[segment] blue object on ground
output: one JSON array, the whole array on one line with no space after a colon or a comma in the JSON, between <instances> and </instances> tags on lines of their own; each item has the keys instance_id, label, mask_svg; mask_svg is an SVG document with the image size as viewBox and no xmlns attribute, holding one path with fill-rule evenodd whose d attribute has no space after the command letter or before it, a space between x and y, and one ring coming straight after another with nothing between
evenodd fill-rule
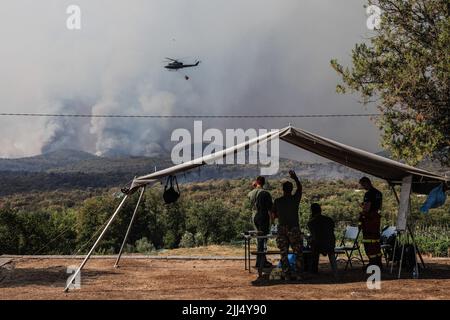
<instances>
[{"instance_id":1,"label":"blue object on ground","mask_svg":"<svg viewBox=\"0 0 450 320\"><path fill-rule=\"evenodd\" d=\"M296 270L296 254L288 254L288 259L291 270L295 272ZM281 268L281 260L278 264L278 267Z\"/></svg>"}]
</instances>

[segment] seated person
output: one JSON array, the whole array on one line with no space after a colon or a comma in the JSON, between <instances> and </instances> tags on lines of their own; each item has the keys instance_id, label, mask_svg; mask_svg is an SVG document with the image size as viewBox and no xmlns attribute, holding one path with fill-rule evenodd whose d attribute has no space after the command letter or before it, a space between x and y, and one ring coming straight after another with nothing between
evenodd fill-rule
<instances>
[{"instance_id":1,"label":"seated person","mask_svg":"<svg viewBox=\"0 0 450 320\"><path fill-rule=\"evenodd\" d=\"M318 273L319 254L328 255L334 275L337 275L337 268L334 250L335 246L334 221L330 218L321 214L322 212L320 205L314 202L311 206L311 217L308 223L308 228L311 234L311 252L312 250L310 271L313 273Z\"/></svg>"}]
</instances>

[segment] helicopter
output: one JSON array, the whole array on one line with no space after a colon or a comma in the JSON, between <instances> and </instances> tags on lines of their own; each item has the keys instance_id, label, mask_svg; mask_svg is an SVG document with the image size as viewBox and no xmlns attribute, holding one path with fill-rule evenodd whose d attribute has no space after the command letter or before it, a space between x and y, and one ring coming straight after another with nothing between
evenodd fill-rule
<instances>
[{"instance_id":1,"label":"helicopter","mask_svg":"<svg viewBox=\"0 0 450 320\"><path fill-rule=\"evenodd\" d=\"M171 70L178 70L183 68L194 67L199 65L200 61L196 61L196 63L194 64L185 64L175 59L169 58L166 57L166 59L170 61L164 68Z\"/></svg>"}]
</instances>

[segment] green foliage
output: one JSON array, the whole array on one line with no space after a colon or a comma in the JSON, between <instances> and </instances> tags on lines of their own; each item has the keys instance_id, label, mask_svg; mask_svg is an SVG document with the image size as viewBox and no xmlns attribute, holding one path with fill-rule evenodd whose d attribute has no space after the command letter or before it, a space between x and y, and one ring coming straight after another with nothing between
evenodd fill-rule
<instances>
[{"instance_id":1,"label":"green foliage","mask_svg":"<svg viewBox=\"0 0 450 320\"><path fill-rule=\"evenodd\" d=\"M151 242L145 237L143 237L135 242L135 251L139 253L146 254L150 253L153 251L155 251L155 248Z\"/></svg>"},{"instance_id":2,"label":"green foliage","mask_svg":"<svg viewBox=\"0 0 450 320\"><path fill-rule=\"evenodd\" d=\"M184 248L190 248L195 247L195 239L193 234L186 230L182 237L180 242L179 247Z\"/></svg>"},{"instance_id":3,"label":"green foliage","mask_svg":"<svg viewBox=\"0 0 450 320\"><path fill-rule=\"evenodd\" d=\"M17 217L17 215L8 205L0 208L0 254L15 253L19 253L21 248L20 243L20 222Z\"/></svg>"},{"instance_id":4,"label":"green foliage","mask_svg":"<svg viewBox=\"0 0 450 320\"><path fill-rule=\"evenodd\" d=\"M190 247L210 244L235 243L242 240L240 235L243 231L254 229L247 193L250 189L250 178L225 181L221 180L184 184L182 188L182 196L176 204L165 205L162 199L162 187L154 187L146 191L138 211L125 248L125 252L147 253L164 248ZM102 193L91 194L77 191L60 193L44 192L7 198L0 207L0 253L9 254L72 254L81 249L79 253L86 253L93 243L121 200L113 196L112 190L106 190ZM299 212L301 228L305 231L309 215L310 204L314 202L321 204L324 214L334 219L336 223L336 232L339 237L346 225L356 224L364 191L358 189L357 181L312 181L303 180L304 191ZM422 250L437 255L447 255L450 235L450 203L448 202L442 207L430 210L429 214L421 214L418 209L426 197L414 195L412 199L412 212L410 221L417 225L416 236ZM118 252L135 207L139 194L131 196L112 224L95 252L102 254ZM396 218L397 202L385 184L375 180L375 184L383 194L382 225L394 225ZM280 180L270 179L268 187L274 199L281 195ZM85 201L75 201L85 196ZM71 198L76 204L70 203Z\"/></svg>"},{"instance_id":5,"label":"green foliage","mask_svg":"<svg viewBox=\"0 0 450 320\"><path fill-rule=\"evenodd\" d=\"M367 43L356 44L352 52L352 68L345 68L335 60L330 61L332 66L342 78L343 82L336 87L339 93L352 92L359 92L364 104L376 100L382 115L377 121L379 126L383 131L382 144L396 159L404 159L411 164L415 164L427 157L438 159L444 164L450 164L450 119L449 96L450 54L450 25L448 0L369 0L369 4L376 4L382 11L380 27Z\"/></svg>"},{"instance_id":6,"label":"green foliage","mask_svg":"<svg viewBox=\"0 0 450 320\"><path fill-rule=\"evenodd\" d=\"M166 248L172 249L178 247L182 237L186 228L186 215L185 208L182 201L175 203L167 206L165 212L164 216L166 227L166 233L164 237L164 244Z\"/></svg>"},{"instance_id":7,"label":"green foliage","mask_svg":"<svg viewBox=\"0 0 450 320\"><path fill-rule=\"evenodd\" d=\"M75 218L74 212L70 210L62 212L57 212L49 210L45 210L33 212L21 211L7 205L0 208L0 248L2 254L40 254L49 253L70 254L73 247L76 241Z\"/></svg>"},{"instance_id":8,"label":"green foliage","mask_svg":"<svg viewBox=\"0 0 450 320\"><path fill-rule=\"evenodd\" d=\"M231 209L222 201L212 199L195 205L191 204L189 212L187 228L192 231L192 233L201 233L201 240L203 245L207 245L211 243L219 243L231 241L237 234L236 228L234 223L239 215L238 212Z\"/></svg>"}]
</instances>

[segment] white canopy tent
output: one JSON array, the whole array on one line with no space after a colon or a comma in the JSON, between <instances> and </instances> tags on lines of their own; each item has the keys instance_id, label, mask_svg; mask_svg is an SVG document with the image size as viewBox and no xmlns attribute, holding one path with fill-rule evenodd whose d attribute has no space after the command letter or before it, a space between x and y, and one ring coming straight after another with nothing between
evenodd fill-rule
<instances>
[{"instance_id":1,"label":"white canopy tent","mask_svg":"<svg viewBox=\"0 0 450 320\"><path fill-rule=\"evenodd\" d=\"M162 170L146 175L135 178L132 183L129 192L133 192L142 186L159 179L211 163L215 160L225 157L229 154L235 153L247 149L256 144L264 143L273 139L278 138L286 142L348 167L355 169L387 181L392 185L396 185L401 184L404 177L411 175L413 176L412 188L413 192L422 193L428 193L432 187L441 182L448 181L448 178L423 170L356 148L334 141L295 127L289 126L288 127L270 132L248 141L216 153L206 156Z\"/></svg>"},{"instance_id":2,"label":"white canopy tent","mask_svg":"<svg viewBox=\"0 0 450 320\"><path fill-rule=\"evenodd\" d=\"M239 152L247 150L253 146L268 142L273 139L279 139L333 161L387 181L390 186L402 185L401 200L399 197L399 213L397 223L398 231L406 231L407 215L410 209L410 192L428 193L432 188L440 183L449 181L449 178L404 164L369 152L340 143L292 126L281 129L272 131L229 148L180 164L146 175L134 178L129 187L122 189L125 195L120 204L113 214L95 243L66 286L65 291L69 289L72 283L89 258L129 196L141 188L141 193L116 262L117 266L125 243L141 199L146 186L153 184L163 178L193 169L204 165L213 163L217 160Z\"/></svg>"}]
</instances>

